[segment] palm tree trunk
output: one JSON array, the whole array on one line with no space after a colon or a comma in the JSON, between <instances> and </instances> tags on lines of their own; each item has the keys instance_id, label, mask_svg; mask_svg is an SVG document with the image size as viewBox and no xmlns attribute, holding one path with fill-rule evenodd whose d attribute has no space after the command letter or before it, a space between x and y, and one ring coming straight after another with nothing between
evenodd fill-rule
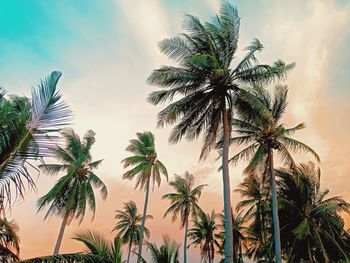
<instances>
[{"instance_id":1,"label":"palm tree trunk","mask_svg":"<svg viewBox=\"0 0 350 263\"><path fill-rule=\"evenodd\" d=\"M145 222L147 214L148 201L149 197L150 183L150 176L147 180L146 187L146 194L145 198L143 214L141 228L141 235L140 239L139 250L138 255L139 253L139 257L137 261L138 262L140 262L140 258L142 255L142 249L144 233Z\"/></svg>"},{"instance_id":2,"label":"palm tree trunk","mask_svg":"<svg viewBox=\"0 0 350 263\"><path fill-rule=\"evenodd\" d=\"M224 210L224 214L225 224L224 222L225 230L225 245L224 249L225 253L225 263L233 263L233 239L232 216L231 200L230 196L231 192L230 191L230 181L228 165L229 144L230 140L230 127L228 121L228 116L227 111L225 108L223 111L223 131L224 129L223 143L222 168L223 182Z\"/></svg>"},{"instance_id":3,"label":"palm tree trunk","mask_svg":"<svg viewBox=\"0 0 350 263\"><path fill-rule=\"evenodd\" d=\"M61 245L65 228L66 227L69 215L68 212L64 217L62 221L58 236L54 250L53 255L58 255Z\"/></svg>"},{"instance_id":4,"label":"palm tree trunk","mask_svg":"<svg viewBox=\"0 0 350 263\"><path fill-rule=\"evenodd\" d=\"M279 223L278 208L277 197L276 188L275 171L274 173L273 154L273 149L269 149L269 157L268 155L269 161L269 166L271 178L271 183L272 203L272 213L273 217L274 235L274 241L275 251L276 263L280 263L282 262L281 258L281 254L280 233L280 228Z\"/></svg>"},{"instance_id":5,"label":"palm tree trunk","mask_svg":"<svg viewBox=\"0 0 350 263\"><path fill-rule=\"evenodd\" d=\"M188 226L189 220L187 216L186 220L185 229L184 245L184 263L188 262L187 261L187 240Z\"/></svg>"},{"instance_id":6,"label":"palm tree trunk","mask_svg":"<svg viewBox=\"0 0 350 263\"><path fill-rule=\"evenodd\" d=\"M130 259L131 252L132 242L132 240L133 242L132 237L129 242L128 252L127 263L129 263Z\"/></svg>"}]
</instances>

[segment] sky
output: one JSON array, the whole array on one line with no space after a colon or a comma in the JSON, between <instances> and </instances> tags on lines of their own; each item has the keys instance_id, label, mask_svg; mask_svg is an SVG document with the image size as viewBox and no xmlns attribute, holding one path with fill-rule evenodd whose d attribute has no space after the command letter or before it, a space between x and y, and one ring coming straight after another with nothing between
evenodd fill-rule
<instances>
[{"instance_id":1,"label":"sky","mask_svg":"<svg viewBox=\"0 0 350 263\"><path fill-rule=\"evenodd\" d=\"M149 130L155 134L158 156L167 166L171 180L175 174L183 174L187 169L197 177L197 183L209 184L200 201L201 206L208 212L214 209L219 213L222 207L222 183L214 153L206 161L198 162L202 141L189 142L184 141L175 145L168 145L169 128L156 128L156 114L162 108L147 104L145 98L153 89L145 81L152 70L164 64L173 63L159 52L157 44L162 39L171 37L181 32L182 19L185 13L193 14L206 21L218 12L220 2L216 0L111 0L101 1L95 0L57 1L18 0L0 2L0 84L9 94L30 95L30 88L53 70L63 71L63 75L59 83L59 89L74 113L73 128L81 135L90 128L97 133L93 153L94 159L105 159L97 174L108 184L109 196L106 201L98 200L95 219L92 223L89 213L81 225L74 221L67 227L61 252L81 251L80 244L70 238L81 229L92 229L112 238L115 210L120 209L123 203L133 199L142 211L144 193L134 189L134 182L122 180L123 169L120 161L127 156L125 148L136 132ZM244 49L254 38L258 38L265 47L258 57L262 63L271 63L280 58L288 62L296 62L296 68L290 72L285 83L289 86L289 103L284 122L291 126L304 121L308 127L295 136L316 149L322 160L322 187L330 189L331 195L340 195L350 202L349 178L350 164L347 157L350 153L350 142L348 138L350 107L350 49L350 2L346 0L255 0L237 0L231 2L238 7L241 23L238 58L244 56ZM8 214L20 225L21 257L25 258L52 253L61 219L55 216L44 222L44 212L37 213L36 200L48 191L58 178L42 174L36 178L38 191L27 193L25 200L18 201ZM147 223L151 231L151 241L159 243L164 233L182 242L183 232L178 221L172 223L170 219L162 220L163 214L169 203L160 197L170 190L164 179L160 188L156 188L150 197L149 212L155 218ZM241 171L245 163L231 168L231 188L235 188L242 179ZM190 248L189 262L198 262L198 249ZM240 197L233 193L232 204L238 203ZM304 162L310 160L311 156L302 156L299 161ZM345 218L350 228L350 217Z\"/></svg>"}]
</instances>

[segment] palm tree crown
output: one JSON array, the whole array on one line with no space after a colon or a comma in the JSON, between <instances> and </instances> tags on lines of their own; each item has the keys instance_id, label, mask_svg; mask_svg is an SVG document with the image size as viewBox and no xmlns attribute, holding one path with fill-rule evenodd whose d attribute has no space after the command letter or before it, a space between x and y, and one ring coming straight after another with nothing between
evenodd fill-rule
<instances>
[{"instance_id":1,"label":"palm tree crown","mask_svg":"<svg viewBox=\"0 0 350 263\"><path fill-rule=\"evenodd\" d=\"M281 217L282 248L288 256L288 262L349 262L349 255L343 240L342 235L344 231L344 221L338 214L342 212L350 213L350 204L340 197L326 197L329 191L320 189L320 170L316 168L315 163L311 163L301 164L291 169L278 169L277 174L280 179L279 184L279 195L281 200L280 219Z\"/></svg>"},{"instance_id":2,"label":"palm tree crown","mask_svg":"<svg viewBox=\"0 0 350 263\"><path fill-rule=\"evenodd\" d=\"M178 263L180 262L178 258L179 256L179 252L180 244L173 240L171 240L169 236L163 236L163 244L159 247L154 243L147 242L147 247L150 252L151 256L151 263ZM145 259L141 257L140 258L142 263L147 263Z\"/></svg>"},{"instance_id":3,"label":"palm tree crown","mask_svg":"<svg viewBox=\"0 0 350 263\"><path fill-rule=\"evenodd\" d=\"M32 179L31 175L28 171L28 167L36 169L29 161L45 157L52 157L53 153L52 148L57 142L57 132L69 123L71 119L71 112L68 107L61 99L61 95L57 90L57 85L62 73L54 71L46 78L41 81L38 86L32 89L31 99L24 97L12 96L6 97L6 92L0 87L0 190L0 194L5 198L6 202L11 203L11 196L22 197L27 184L30 187L35 187L35 183Z\"/></svg>"},{"instance_id":4,"label":"palm tree crown","mask_svg":"<svg viewBox=\"0 0 350 263\"><path fill-rule=\"evenodd\" d=\"M200 246L202 260L207 260L211 263L213 262L215 255L215 247L220 247L220 246L216 238L216 234L215 233L217 229L216 221L215 220L217 216L213 210L211 214L200 213L198 220L193 220L193 228L190 229L188 235L192 242L191 242L189 246L193 245L196 246Z\"/></svg>"},{"instance_id":5,"label":"palm tree crown","mask_svg":"<svg viewBox=\"0 0 350 263\"><path fill-rule=\"evenodd\" d=\"M207 185L201 185L194 187L194 176L188 172L186 172L184 178L177 175L175 176L175 180L168 184L175 189L176 193L170 193L163 195L162 199L167 199L171 201L171 205L167 210L164 215L164 217L172 213L172 220L175 221L179 213L181 219L181 228L185 227L184 250L184 263L188 262L187 261L187 239L189 219L190 216L196 218L199 213L203 213L201 209L198 204L198 199L200 198L202 190Z\"/></svg>"},{"instance_id":6,"label":"palm tree crown","mask_svg":"<svg viewBox=\"0 0 350 263\"><path fill-rule=\"evenodd\" d=\"M165 218L168 214L172 214L172 220L175 221L178 215L180 215L181 221L181 227L184 227L187 221L191 215L195 217L202 211L198 204L198 201L201 195L203 188L208 185L202 184L194 187L194 176L187 171L183 177L176 175L175 180L170 182L169 185L173 187L176 192L163 195L162 199L167 199L171 201L171 206L167 210L164 215Z\"/></svg>"},{"instance_id":7,"label":"palm tree crown","mask_svg":"<svg viewBox=\"0 0 350 263\"><path fill-rule=\"evenodd\" d=\"M274 89L274 96L273 99L269 92L260 86L254 86L250 91L251 95L255 97L260 106L264 110L261 110L262 114L255 110L247 103L238 105L237 113L240 118L232 120L232 125L235 131L239 136L232 138L230 143L238 145L249 145L228 160L234 164L241 160L250 160L249 164L245 171L249 174L259 167L266 167L263 160L266 160L269 149L277 150L281 157L283 162L288 166L295 166L294 160L290 152L298 152L302 151L310 153L314 156L317 161L320 161L318 154L311 148L305 144L291 137L295 132L305 128L305 124L301 123L291 128L286 128L284 124L280 123L287 106L287 100L288 90L286 86L278 85Z\"/></svg>"},{"instance_id":8,"label":"palm tree crown","mask_svg":"<svg viewBox=\"0 0 350 263\"><path fill-rule=\"evenodd\" d=\"M153 187L155 182L160 186L161 180L161 175L164 175L168 180L168 174L166 169L164 165L157 157L155 146L155 142L154 135L150 132L146 132L142 133L137 133L137 139L130 140L130 144L125 150L135 155L125 158L122 162L125 168L129 168L127 167L133 166L134 167L123 174L123 179L127 179L132 180L136 176L137 176L135 188L140 187L140 189L144 189L146 187L148 179L152 179Z\"/></svg>"},{"instance_id":9,"label":"palm tree crown","mask_svg":"<svg viewBox=\"0 0 350 263\"><path fill-rule=\"evenodd\" d=\"M65 175L61 177L51 190L45 195L38 200L39 210L47 206L49 207L45 217L47 217L53 214L66 215L68 214L72 217L83 219L86 211L86 204L94 214L96 209L96 202L93 187L96 187L100 192L103 199L107 198L107 189L105 185L101 180L93 171L101 164L102 160L92 161L91 148L95 141L95 133L91 130L87 132L82 141L79 137L72 129L66 129L62 131L62 135L66 141L66 147L64 148L57 146L55 150L56 158L62 163L58 164L44 164L39 167L46 173L53 175L65 171Z\"/></svg>"},{"instance_id":10,"label":"palm tree crown","mask_svg":"<svg viewBox=\"0 0 350 263\"><path fill-rule=\"evenodd\" d=\"M117 231L117 237L120 237L123 243L129 243L128 252L128 257L127 262L129 262L132 245L136 245L139 244L141 237L141 227L142 215L138 214L138 210L136 205L134 201L130 201L124 204L124 210L116 210L117 215L116 213L115 217L118 221L116 225L112 231ZM145 227L144 230L145 234L149 239L150 233L149 229ZM153 218L151 215L147 215L148 220L149 219Z\"/></svg>"}]
</instances>

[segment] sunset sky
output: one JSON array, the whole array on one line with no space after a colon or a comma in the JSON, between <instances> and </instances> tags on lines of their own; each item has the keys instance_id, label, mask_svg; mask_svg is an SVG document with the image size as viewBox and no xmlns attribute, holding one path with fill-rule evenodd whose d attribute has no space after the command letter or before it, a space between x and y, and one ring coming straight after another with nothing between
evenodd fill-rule
<instances>
[{"instance_id":1,"label":"sunset sky","mask_svg":"<svg viewBox=\"0 0 350 263\"><path fill-rule=\"evenodd\" d=\"M155 134L159 159L167 166L171 180L174 174L182 174L187 170L195 174L198 183L209 184L200 202L205 211L222 210L222 183L215 152L206 161L197 162L202 141L190 142L184 141L176 145L169 145L167 141L170 128L160 129L156 127L156 114L161 108L147 104L145 99L152 88L144 82L152 70L161 65L172 63L159 52L157 45L159 41L181 32L182 18L186 12L207 20L218 12L220 2L216 0L91 0L61 1L19 0L17 1L0 1L0 85L10 93L30 95L30 87L55 69L64 72L58 87L75 115L73 127L81 136L87 129L92 129L97 133L93 153L94 159L105 159L97 173L109 187L109 198L104 202L98 200L96 218L92 221L89 213L80 227L75 221L67 228L62 248L63 252L80 251L79 243L69 238L80 229L94 229L112 238L111 229L115 226L114 211L122 207L122 203L134 199L142 213L144 193L134 189L134 182L122 180L123 169L120 162L126 155L125 148L136 132L148 130ZM350 141L349 137L350 123L350 1L346 0L235 0L241 19L241 25L238 57L242 56L244 49L254 38L258 38L266 48L257 56L261 62L270 63L280 58L288 62L296 62L296 67L290 73L286 82L289 87L289 104L284 122L291 126L305 121L307 128L295 136L315 149L322 158L322 187L330 189L331 195L340 195L350 202L350 161ZM42 174L37 179L38 193L28 193L24 201L20 201L8 213L8 217L15 219L20 226L21 248L21 257L25 258L52 253L61 219L56 217L43 222L44 212L37 213L36 202L38 197L46 193L58 178ZM161 220L169 202L160 199L162 195L170 190L165 181L152 193L149 205L149 213L155 217L146 223L151 231L151 241L160 242L162 234L169 234L182 243L183 233L179 228L179 222L171 223L171 219ZM242 180L241 171L245 164L230 168L232 189ZM189 262L197 262L198 250L190 248ZM233 194L232 201L235 206L240 196ZM298 161L309 161L311 156L304 156ZM346 219L350 228L350 218Z\"/></svg>"}]
</instances>

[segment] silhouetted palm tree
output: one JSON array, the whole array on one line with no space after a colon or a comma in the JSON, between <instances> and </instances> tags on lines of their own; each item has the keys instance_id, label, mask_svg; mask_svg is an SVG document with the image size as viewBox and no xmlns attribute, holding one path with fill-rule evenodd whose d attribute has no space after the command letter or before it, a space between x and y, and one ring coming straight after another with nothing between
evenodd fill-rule
<instances>
[{"instance_id":1,"label":"silhouetted palm tree","mask_svg":"<svg viewBox=\"0 0 350 263\"><path fill-rule=\"evenodd\" d=\"M245 218L241 216L241 212L236 215L232 212L233 218L232 217L233 227L233 233L234 243L233 241L234 246L233 251L234 249L234 262L237 263L242 263L243 261L243 248L245 247L245 243L247 240L245 230L246 232L246 227L244 226L245 220ZM219 249L219 254L224 255L225 234L224 223L224 215L220 212L219 216L221 223L219 226L222 231L217 235L217 239L221 240L220 246ZM224 262L224 258L223 260L220 262Z\"/></svg>"},{"instance_id":2,"label":"silhouetted palm tree","mask_svg":"<svg viewBox=\"0 0 350 263\"><path fill-rule=\"evenodd\" d=\"M134 201L130 201L124 204L124 210L116 210L116 215L115 217L118 221L116 225L112 231L117 231L117 237L120 237L123 243L128 243L128 250L127 263L129 263L131 253L132 245L138 245L140 240L141 234L141 227L142 215L138 214L138 210L136 205ZM144 231L147 237L149 237L150 233L148 229L144 226ZM147 219L154 218L150 215L147 215Z\"/></svg>"},{"instance_id":3,"label":"silhouetted palm tree","mask_svg":"<svg viewBox=\"0 0 350 263\"><path fill-rule=\"evenodd\" d=\"M0 87L0 189L0 194L5 198L5 202L11 203L12 190L15 190L15 196L23 196L26 184L30 187L35 187L35 183L32 179L31 175L28 171L28 167L36 169L29 161L52 156L52 147L57 141L57 132L71 121L71 113L66 104L62 102L60 93L57 90L57 84L62 74L59 72L54 71L46 78L41 81L38 86L32 89L31 98L12 96L7 97L4 90Z\"/></svg>"},{"instance_id":4,"label":"silhouetted palm tree","mask_svg":"<svg viewBox=\"0 0 350 263\"><path fill-rule=\"evenodd\" d=\"M195 247L200 246L201 256L202 260L208 260L209 263L211 263L214 261L215 253L215 248L220 246L216 238L216 231L218 227L215 220L217 216L213 210L211 214L201 213L199 215L198 220L193 220L193 228L189 229L188 236L192 242L188 246L194 245Z\"/></svg>"},{"instance_id":5,"label":"silhouetted palm tree","mask_svg":"<svg viewBox=\"0 0 350 263\"><path fill-rule=\"evenodd\" d=\"M48 174L54 175L60 172L66 173L57 182L49 192L38 200L39 211L48 207L45 219L54 214L63 217L61 226L54 251L54 255L58 254L61 244L65 228L68 222L74 218L83 220L87 206L95 215L96 205L95 196L93 188L97 188L100 192L104 200L107 196L107 189L105 185L97 175L93 171L101 164L102 160L92 161L91 148L95 141L95 133L89 129L82 140L79 137L72 129L65 129L61 133L66 142L65 147L56 146L54 150L56 159L61 162L58 164L44 164L40 165L41 170Z\"/></svg>"},{"instance_id":6,"label":"silhouetted palm tree","mask_svg":"<svg viewBox=\"0 0 350 263\"><path fill-rule=\"evenodd\" d=\"M165 217L170 214L172 214L172 220L175 221L178 215L180 215L181 223L181 228L185 227L184 248L184 263L188 262L187 261L187 240L188 228L189 220L190 216L196 218L198 214L202 212L202 211L198 204L198 200L205 185L194 186L195 179L193 175L186 171L184 178L177 175L175 176L175 180L168 184L174 188L176 192L163 195L162 199L167 199L171 201L171 205L170 206L165 213L164 216Z\"/></svg>"},{"instance_id":7,"label":"silhouetted palm tree","mask_svg":"<svg viewBox=\"0 0 350 263\"><path fill-rule=\"evenodd\" d=\"M246 175L254 172L258 167L262 167L264 176L268 175L271 183L271 193L274 234L275 254L277 263L281 263L280 229L279 225L276 186L274 171L274 159L273 155L275 150L281 157L283 162L289 166L295 166L295 163L290 152L298 152L302 151L310 153L319 161L319 157L315 151L305 144L290 137L296 132L306 126L302 123L292 128L287 128L281 123L281 119L286 110L288 90L286 86L275 86L273 98L268 91L259 86L254 86L250 92L259 102L261 108L257 111L247 103L243 103L243 107L237 104L238 119L233 119L232 123L234 130L239 136L232 138L231 143L238 145L249 145L232 157L229 161L236 164L240 159L246 160L250 159L249 165L245 170Z\"/></svg>"},{"instance_id":8,"label":"silhouetted palm tree","mask_svg":"<svg viewBox=\"0 0 350 263\"><path fill-rule=\"evenodd\" d=\"M159 248L156 244L148 242L146 243L151 255L151 259L150 263L179 263L179 252L180 244L175 241L172 241L169 236L164 236L163 238L164 242ZM143 263L147 263L145 259L140 256L139 257L141 262Z\"/></svg>"},{"instance_id":9,"label":"silhouetted palm tree","mask_svg":"<svg viewBox=\"0 0 350 263\"><path fill-rule=\"evenodd\" d=\"M248 257L253 259L258 262L272 262L274 257L270 248L272 243L271 240L273 237L270 233L271 227L270 227L272 218L271 216L269 187L267 183L263 181L263 178L255 173L245 177L243 182L238 187L235 191L241 194L242 200L237 205L235 210L243 212L243 220L250 224L246 228L246 244L247 248L245 253ZM264 261L260 260L264 259Z\"/></svg>"},{"instance_id":10,"label":"silhouetted palm tree","mask_svg":"<svg viewBox=\"0 0 350 263\"><path fill-rule=\"evenodd\" d=\"M281 226L282 248L285 253L287 261L292 263L297 262L349 262L349 256L347 255L346 246L341 238L344 231L344 221L339 215L340 212L350 212L350 204L339 197L334 197L326 198L328 190L320 191L320 170L311 162L306 164L302 164L292 169L281 169L277 171L277 176L280 178L278 191L281 202L280 216L281 220Z\"/></svg>"},{"instance_id":11,"label":"silhouetted palm tree","mask_svg":"<svg viewBox=\"0 0 350 263\"><path fill-rule=\"evenodd\" d=\"M153 189L156 182L160 187L161 179L161 175L164 175L168 181L168 174L166 168L162 162L157 159L157 153L155 147L155 142L154 135L150 132L144 132L142 133L137 133L137 139L130 140L130 144L125 150L135 155L125 158L122 162L125 168L132 166L132 168L123 174L123 179L127 179L131 180L136 176L136 183L135 188L140 187L141 190L145 189L146 193L143 213L141 227L141 234L140 239L139 250L138 254L142 257L143 234L143 230L145 226L145 222L147 213L148 202L151 178L153 183Z\"/></svg>"},{"instance_id":12,"label":"silhouetted palm tree","mask_svg":"<svg viewBox=\"0 0 350 263\"><path fill-rule=\"evenodd\" d=\"M259 64L254 53L262 50L263 46L256 38L246 49L248 54L232 68L234 58L236 53L239 34L240 20L237 9L227 1L222 1L220 12L211 23L201 23L199 19L191 15L187 15L183 25L185 32L179 36L163 40L160 44L160 50L171 59L177 61L180 66L163 66L153 71L148 79L148 83L164 88L161 90L152 92L148 98L149 102L156 105L161 103L172 102L158 114L158 126L171 125L177 123L168 140L172 143L177 143L184 135L189 139L195 139L204 133L204 143L200 157L201 159L205 158L210 150L216 145L218 138L223 141L222 157L225 221L227 238L225 262L232 263L232 224L230 190L228 163L228 146L231 135L231 122L235 97L245 91L240 88L241 83L268 82L285 77L286 71L294 66L288 65L281 61L275 62L273 66Z\"/></svg>"}]
</instances>

